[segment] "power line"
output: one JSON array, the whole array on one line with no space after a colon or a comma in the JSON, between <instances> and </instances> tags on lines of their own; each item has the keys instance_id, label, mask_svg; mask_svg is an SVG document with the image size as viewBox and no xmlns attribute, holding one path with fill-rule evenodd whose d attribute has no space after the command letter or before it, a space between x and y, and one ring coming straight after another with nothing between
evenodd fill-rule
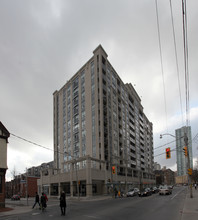
<instances>
[{"instance_id":1,"label":"power line","mask_svg":"<svg viewBox=\"0 0 198 220\"><path fill-rule=\"evenodd\" d=\"M11 136L12 136L22 140L29 143L42 148L48 150L55 152L57 152L63 155L66 154L72 157L68 152L63 152L65 153L58 151L54 150L42 145L36 143L32 141L28 140L27 139L11 133L10 132ZM180 138L165 144L158 147L154 148L154 150L161 148L169 144L176 142L176 140L178 140L182 138L184 137L182 137ZM196 142L198 139L198 133L197 133L194 138L193 138L191 142L194 141ZM157 155L154 156L157 157L165 154L165 152L161 153ZM175 148L174 148L170 151L174 151L177 149Z\"/></svg>"},{"instance_id":2,"label":"power line","mask_svg":"<svg viewBox=\"0 0 198 220\"><path fill-rule=\"evenodd\" d=\"M165 146L173 143L181 139L181 138L185 138L184 137L180 137L180 138L174 140L170 142L155 148L153 149L156 150Z\"/></svg>"},{"instance_id":3,"label":"power line","mask_svg":"<svg viewBox=\"0 0 198 220\"><path fill-rule=\"evenodd\" d=\"M153 149L156 150L170 144L176 142L176 140L170 142L155 148Z\"/></svg>"},{"instance_id":4,"label":"power line","mask_svg":"<svg viewBox=\"0 0 198 220\"><path fill-rule=\"evenodd\" d=\"M193 141L196 142L198 141L198 132L195 136L189 143L192 143ZM176 140L166 144L158 147L154 149L160 148L164 146L174 142L182 138L184 137L182 137ZM157 155L154 156L157 157L165 154L167 152L162 152L164 153L161 153ZM174 148L170 151L173 152L171 151L176 151L176 148Z\"/></svg>"},{"instance_id":5,"label":"power line","mask_svg":"<svg viewBox=\"0 0 198 220\"><path fill-rule=\"evenodd\" d=\"M167 121L167 111L166 96L165 86L164 73L163 67L162 52L161 44L160 29L159 20L158 11L158 7L157 0L155 0L156 10L157 23L158 37L159 46L160 54L161 71L162 75L163 85L164 101L165 106L166 126L166 130L168 130ZM168 134L168 131L167 132Z\"/></svg>"},{"instance_id":6,"label":"power line","mask_svg":"<svg viewBox=\"0 0 198 220\"><path fill-rule=\"evenodd\" d=\"M172 26L173 32L174 46L175 56L176 64L177 72L178 84L179 90L180 102L181 114L182 120L182 124L184 124L183 112L182 101L181 94L180 79L179 68L178 61L177 52L176 39L175 34L174 21L173 14L172 5L172 1L170 0L170 6L171 16Z\"/></svg>"},{"instance_id":7,"label":"power line","mask_svg":"<svg viewBox=\"0 0 198 220\"><path fill-rule=\"evenodd\" d=\"M17 138L29 143L40 147L51 151L55 151L54 150L44 146L36 143L32 141L26 139L14 134L10 133L11 135Z\"/></svg>"},{"instance_id":8,"label":"power line","mask_svg":"<svg viewBox=\"0 0 198 220\"><path fill-rule=\"evenodd\" d=\"M188 45L187 28L187 13L186 4L186 0L182 0L182 9L183 15L182 13L183 23L183 34L184 52L184 57L185 75L185 84L186 102L186 126L188 126L190 121L189 114L189 76L188 59Z\"/></svg>"}]
</instances>

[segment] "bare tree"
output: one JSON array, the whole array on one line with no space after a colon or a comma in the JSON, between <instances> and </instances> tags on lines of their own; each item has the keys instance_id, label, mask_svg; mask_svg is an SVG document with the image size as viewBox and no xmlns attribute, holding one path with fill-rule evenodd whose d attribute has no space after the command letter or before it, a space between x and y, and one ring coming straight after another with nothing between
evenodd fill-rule
<instances>
[{"instance_id":1,"label":"bare tree","mask_svg":"<svg viewBox=\"0 0 198 220\"><path fill-rule=\"evenodd\" d=\"M17 174L16 170L15 166L14 166L11 172L13 181L16 177L16 172Z\"/></svg>"}]
</instances>

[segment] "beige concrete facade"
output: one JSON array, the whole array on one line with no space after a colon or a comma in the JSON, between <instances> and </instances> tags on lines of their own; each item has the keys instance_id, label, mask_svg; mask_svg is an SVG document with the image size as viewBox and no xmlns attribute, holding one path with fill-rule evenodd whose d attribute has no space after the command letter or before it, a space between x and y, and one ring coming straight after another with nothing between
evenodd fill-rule
<instances>
[{"instance_id":1,"label":"beige concrete facade","mask_svg":"<svg viewBox=\"0 0 198 220\"><path fill-rule=\"evenodd\" d=\"M178 184L188 184L188 175L184 175L182 176L176 176L175 179L175 183Z\"/></svg>"},{"instance_id":2,"label":"beige concrete facade","mask_svg":"<svg viewBox=\"0 0 198 220\"><path fill-rule=\"evenodd\" d=\"M121 187L125 190L133 185L150 185L154 184L154 180L153 167L154 163L153 158L153 131L152 124L147 118L143 111L140 98L131 84L124 84L108 60L108 56L100 44L93 52L93 56L59 91L55 91L53 95L54 103L53 109L54 129L54 170L49 172L48 176L43 176L39 182L41 190L45 186L48 188L49 194L59 194L62 188L72 195L76 194L76 183L78 183L80 191L86 191L85 196L90 196L94 194L101 194L108 193L110 186L117 187ZM116 169L116 173L112 175L112 169L113 165Z\"/></svg>"},{"instance_id":3,"label":"beige concrete facade","mask_svg":"<svg viewBox=\"0 0 198 220\"><path fill-rule=\"evenodd\" d=\"M0 168L8 169L7 168L7 144L6 139L2 138L0 138ZM0 129L0 136L3 136L3 133Z\"/></svg>"},{"instance_id":4,"label":"beige concrete facade","mask_svg":"<svg viewBox=\"0 0 198 220\"><path fill-rule=\"evenodd\" d=\"M10 135L10 133L8 131L0 121L0 207L5 207L5 178L7 167L7 147L8 139Z\"/></svg>"}]
</instances>

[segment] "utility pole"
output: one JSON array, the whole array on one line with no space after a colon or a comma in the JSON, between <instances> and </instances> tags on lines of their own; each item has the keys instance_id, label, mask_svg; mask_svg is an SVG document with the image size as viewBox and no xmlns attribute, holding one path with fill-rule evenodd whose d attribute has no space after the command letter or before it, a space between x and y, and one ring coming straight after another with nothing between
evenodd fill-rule
<instances>
[{"instance_id":1,"label":"utility pole","mask_svg":"<svg viewBox=\"0 0 198 220\"><path fill-rule=\"evenodd\" d=\"M188 143L187 130L187 126L185 129L184 137L184 141L185 145L187 148L187 153L188 151L187 156L187 169L192 169L190 166L190 161L189 150ZM190 198L193 198L192 189L192 184L191 175L188 173L190 188Z\"/></svg>"},{"instance_id":2,"label":"utility pole","mask_svg":"<svg viewBox=\"0 0 198 220\"><path fill-rule=\"evenodd\" d=\"M28 207L28 178L27 167L26 169L26 193L27 205Z\"/></svg>"}]
</instances>

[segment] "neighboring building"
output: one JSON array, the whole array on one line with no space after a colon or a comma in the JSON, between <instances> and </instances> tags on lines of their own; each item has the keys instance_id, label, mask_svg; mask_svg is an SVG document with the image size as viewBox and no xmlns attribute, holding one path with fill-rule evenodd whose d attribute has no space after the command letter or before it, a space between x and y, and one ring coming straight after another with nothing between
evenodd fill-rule
<instances>
[{"instance_id":1,"label":"neighboring building","mask_svg":"<svg viewBox=\"0 0 198 220\"><path fill-rule=\"evenodd\" d=\"M49 169L49 176L42 175L38 183L40 187L40 191L44 190L51 195L57 195L63 189L72 196L77 194L77 184L81 194L88 196L107 193L111 185L127 190L130 186L152 185L155 181L153 170L154 163L153 148L153 126L144 113L140 98L133 87L130 83L124 84L110 63L107 59L107 54L100 44L93 52L93 56L59 91L55 91L53 95L54 143L54 161L55 169ZM111 172L113 166L115 169L115 174Z\"/></svg>"},{"instance_id":2,"label":"neighboring building","mask_svg":"<svg viewBox=\"0 0 198 220\"><path fill-rule=\"evenodd\" d=\"M8 182L6 182L6 198L10 198L14 195L20 195L21 197L25 197L28 195L29 197L33 197L35 196L35 192L37 192L38 188L37 183L37 179L38 181L39 177L31 176L26 176L26 174L21 174L23 175L18 175L12 180Z\"/></svg>"},{"instance_id":3,"label":"neighboring building","mask_svg":"<svg viewBox=\"0 0 198 220\"><path fill-rule=\"evenodd\" d=\"M35 192L38 191L37 181L40 177L40 173L45 171L44 175L48 175L48 171L49 167L51 170L53 167L54 162L52 161L47 163L43 163L40 165L35 167L35 166L32 167L27 169L27 173L22 174L15 176L14 177L12 181L6 182L6 198L10 198L11 196L15 194L19 195L23 197L26 197L26 194L30 196L30 197L34 197L35 196ZM26 187L26 180L28 180L27 185L29 187Z\"/></svg>"},{"instance_id":4,"label":"neighboring building","mask_svg":"<svg viewBox=\"0 0 198 220\"><path fill-rule=\"evenodd\" d=\"M8 131L0 121L0 207L5 207L5 179L6 171L8 167L7 166L7 148L8 138L10 137L10 133Z\"/></svg>"},{"instance_id":5,"label":"neighboring building","mask_svg":"<svg viewBox=\"0 0 198 220\"><path fill-rule=\"evenodd\" d=\"M153 171L155 172L156 186L164 185L164 174L163 170L157 170Z\"/></svg>"},{"instance_id":6,"label":"neighboring building","mask_svg":"<svg viewBox=\"0 0 198 220\"><path fill-rule=\"evenodd\" d=\"M176 144L177 162L177 168L178 176L183 176L187 174L188 164L187 166L188 162L187 158L184 154L184 153L183 149L185 145L184 138L184 136L185 132L188 138L188 149L190 161L190 167L193 169L192 149L192 143L191 128L190 126L186 127L186 126L179 129L175 130L176 138Z\"/></svg>"},{"instance_id":7,"label":"neighboring building","mask_svg":"<svg viewBox=\"0 0 198 220\"><path fill-rule=\"evenodd\" d=\"M164 175L164 184L167 185L174 185L175 183L175 172L170 169L167 169L163 171Z\"/></svg>"},{"instance_id":8,"label":"neighboring building","mask_svg":"<svg viewBox=\"0 0 198 220\"><path fill-rule=\"evenodd\" d=\"M154 164L154 170L161 170L161 165L156 162Z\"/></svg>"},{"instance_id":9,"label":"neighboring building","mask_svg":"<svg viewBox=\"0 0 198 220\"><path fill-rule=\"evenodd\" d=\"M156 185L158 186L161 185L174 185L175 183L175 172L170 169L163 169L161 170L155 170Z\"/></svg>"},{"instance_id":10,"label":"neighboring building","mask_svg":"<svg viewBox=\"0 0 198 220\"><path fill-rule=\"evenodd\" d=\"M188 175L184 175L182 176L176 176L175 179L175 183L178 184L183 185L184 184L188 184Z\"/></svg>"},{"instance_id":11,"label":"neighboring building","mask_svg":"<svg viewBox=\"0 0 198 220\"><path fill-rule=\"evenodd\" d=\"M41 177L40 176L41 169L42 170L48 168L53 168L54 161L52 161L47 163L43 163L40 165L35 167L35 166L32 167L27 169L28 175L29 176Z\"/></svg>"}]
</instances>

